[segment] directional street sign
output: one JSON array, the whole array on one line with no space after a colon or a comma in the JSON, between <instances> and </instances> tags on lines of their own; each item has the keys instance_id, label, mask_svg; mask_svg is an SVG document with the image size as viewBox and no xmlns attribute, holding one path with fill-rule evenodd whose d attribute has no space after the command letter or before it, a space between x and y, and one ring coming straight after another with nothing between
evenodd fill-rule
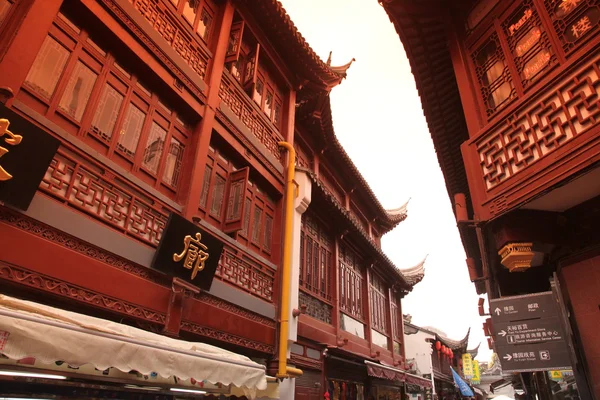
<instances>
[{"instance_id":1,"label":"directional street sign","mask_svg":"<svg viewBox=\"0 0 600 400\"><path fill-rule=\"evenodd\" d=\"M503 372L521 372L536 371L553 370L570 369L570 361L567 347L563 341L558 342L553 342L529 344L524 346L497 346L497 351L500 358Z\"/></svg>"},{"instance_id":2,"label":"directional street sign","mask_svg":"<svg viewBox=\"0 0 600 400\"><path fill-rule=\"evenodd\" d=\"M490 300L490 310L494 324L498 322L507 321L515 321L536 318L542 318L556 315L555 303L551 292L545 292L519 296L506 297Z\"/></svg>"},{"instance_id":3,"label":"directional street sign","mask_svg":"<svg viewBox=\"0 0 600 400\"><path fill-rule=\"evenodd\" d=\"M508 344L517 344L536 343L552 341L559 341L565 339L560 321L558 317L548 317L550 318L528 320L513 322L500 322L493 325L497 334L496 343L501 346Z\"/></svg>"},{"instance_id":4,"label":"directional street sign","mask_svg":"<svg viewBox=\"0 0 600 400\"><path fill-rule=\"evenodd\" d=\"M570 368L570 359L565 335L561 323L559 311L552 292L544 292L533 294L500 298L490 300L490 308L497 352L500 358L503 372L520 372L554 370Z\"/></svg>"}]
</instances>

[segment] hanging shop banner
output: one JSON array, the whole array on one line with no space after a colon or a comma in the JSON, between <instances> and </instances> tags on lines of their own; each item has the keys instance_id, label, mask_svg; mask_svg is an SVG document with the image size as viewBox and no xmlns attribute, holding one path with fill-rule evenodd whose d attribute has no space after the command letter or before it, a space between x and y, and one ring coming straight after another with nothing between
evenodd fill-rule
<instances>
[{"instance_id":1,"label":"hanging shop banner","mask_svg":"<svg viewBox=\"0 0 600 400\"><path fill-rule=\"evenodd\" d=\"M463 374L465 378L470 379L472 378L474 373L473 368L473 366L471 354L467 353L463 353L465 354L462 354Z\"/></svg>"},{"instance_id":2,"label":"hanging shop banner","mask_svg":"<svg viewBox=\"0 0 600 400\"><path fill-rule=\"evenodd\" d=\"M4 105L0 103L0 201L22 210L27 210L59 146L60 142L42 129L27 120Z\"/></svg>"},{"instance_id":3,"label":"hanging shop banner","mask_svg":"<svg viewBox=\"0 0 600 400\"><path fill-rule=\"evenodd\" d=\"M213 280L223 248L223 242L200 227L177 214L171 213L163 233L151 267L167 274L189 282L203 290L209 290Z\"/></svg>"},{"instance_id":4,"label":"hanging shop banner","mask_svg":"<svg viewBox=\"0 0 600 400\"><path fill-rule=\"evenodd\" d=\"M473 369L473 376L471 379L471 383L475 385L481 384L480 383L480 374L479 361L475 360L472 361Z\"/></svg>"}]
</instances>

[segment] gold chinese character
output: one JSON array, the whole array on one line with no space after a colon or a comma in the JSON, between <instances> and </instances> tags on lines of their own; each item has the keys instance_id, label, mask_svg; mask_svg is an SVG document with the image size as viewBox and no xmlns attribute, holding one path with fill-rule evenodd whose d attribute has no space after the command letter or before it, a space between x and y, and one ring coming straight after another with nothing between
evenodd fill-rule
<instances>
[{"instance_id":1,"label":"gold chinese character","mask_svg":"<svg viewBox=\"0 0 600 400\"><path fill-rule=\"evenodd\" d=\"M180 255L176 253L173 256L173 261L178 262L185 258L184 263L184 267L187 269L192 269L191 279L193 280L196 276L198 272L203 270L205 266L205 262L209 257L207 246L201 243L201 234L196 232L194 240L191 235L186 235L184 239L184 248Z\"/></svg>"},{"instance_id":2,"label":"gold chinese character","mask_svg":"<svg viewBox=\"0 0 600 400\"><path fill-rule=\"evenodd\" d=\"M13 145L18 145L22 140L22 136L13 134L12 132L8 130L10 123L8 119L0 119L0 138L5 135L10 137L3 140L8 144ZM5 170L0 165L0 181L5 181L11 179L13 176ZM9 151L7 148L0 146L0 158Z\"/></svg>"},{"instance_id":3,"label":"gold chinese character","mask_svg":"<svg viewBox=\"0 0 600 400\"><path fill-rule=\"evenodd\" d=\"M588 16L584 16L572 26L572 32L575 37L578 38L583 35L586 31L590 30L592 27L591 21L589 20Z\"/></svg>"},{"instance_id":4,"label":"gold chinese character","mask_svg":"<svg viewBox=\"0 0 600 400\"><path fill-rule=\"evenodd\" d=\"M564 12L566 14L568 13L572 10L579 4L580 0L562 0L561 4L559 6Z\"/></svg>"}]
</instances>

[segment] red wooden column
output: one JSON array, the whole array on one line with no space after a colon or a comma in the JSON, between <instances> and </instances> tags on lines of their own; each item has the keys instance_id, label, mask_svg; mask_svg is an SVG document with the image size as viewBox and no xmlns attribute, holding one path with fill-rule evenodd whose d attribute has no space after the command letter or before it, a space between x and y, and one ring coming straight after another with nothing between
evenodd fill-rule
<instances>
[{"instance_id":1,"label":"red wooden column","mask_svg":"<svg viewBox=\"0 0 600 400\"><path fill-rule=\"evenodd\" d=\"M340 332L340 300L339 296L340 290L339 284L340 280L339 273L339 235L335 235L334 240L333 264L334 268L331 272L332 296L333 309L332 312L332 323L335 329L336 338L339 338Z\"/></svg>"},{"instance_id":2,"label":"red wooden column","mask_svg":"<svg viewBox=\"0 0 600 400\"><path fill-rule=\"evenodd\" d=\"M387 296L388 300L386 305L387 309L386 309L388 317L387 316L388 322L388 330L390 337L388 344L388 348L392 353L392 359L396 362L396 356L394 352L394 333L396 328L393 323L392 303L392 297L393 293L392 289L388 287L387 292Z\"/></svg>"},{"instance_id":3,"label":"red wooden column","mask_svg":"<svg viewBox=\"0 0 600 400\"><path fill-rule=\"evenodd\" d=\"M225 57L229 40L230 32L234 14L234 8L231 0L227 0L224 6L222 18L218 36L216 48L208 80L208 86L207 107L204 117L197 127L193 134L195 138L195 152L191 167L190 182L187 193L183 193L182 198L185 202L184 216L191 220L196 213L200 199L204 174L212 131L215 121L215 111L220 102L219 94L219 90L225 64Z\"/></svg>"},{"instance_id":4,"label":"red wooden column","mask_svg":"<svg viewBox=\"0 0 600 400\"><path fill-rule=\"evenodd\" d=\"M16 4L18 8L13 15L16 19L6 28L13 28L17 29L12 42L8 32L4 32L0 44L3 46L10 42L9 46L4 55L0 60L0 87L8 87L16 95L26 77L57 14L64 0L26 0ZM22 17L22 22L17 28L16 25Z\"/></svg>"},{"instance_id":5,"label":"red wooden column","mask_svg":"<svg viewBox=\"0 0 600 400\"><path fill-rule=\"evenodd\" d=\"M370 308L371 300L370 286L371 278L371 266L369 266L365 268L364 277L364 281L365 283L363 291L363 302L364 316L366 327L365 338L369 343L369 347L372 357L373 350L373 346L371 330L371 312Z\"/></svg>"}]
</instances>

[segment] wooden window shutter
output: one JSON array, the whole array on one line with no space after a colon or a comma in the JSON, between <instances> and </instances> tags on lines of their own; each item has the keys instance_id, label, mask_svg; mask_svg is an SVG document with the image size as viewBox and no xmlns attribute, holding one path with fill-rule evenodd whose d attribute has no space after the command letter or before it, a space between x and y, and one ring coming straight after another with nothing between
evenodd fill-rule
<instances>
[{"instance_id":1,"label":"wooden window shutter","mask_svg":"<svg viewBox=\"0 0 600 400\"><path fill-rule=\"evenodd\" d=\"M239 21L233 23L231 28L229 41L225 59L225 63L233 62L238 60L241 48L242 41L244 28L244 21Z\"/></svg>"},{"instance_id":2,"label":"wooden window shutter","mask_svg":"<svg viewBox=\"0 0 600 400\"><path fill-rule=\"evenodd\" d=\"M237 231L243 228L244 216L245 215L244 210L246 204L245 197L249 173L249 168L245 167L230 174L229 179L229 186L227 198L227 208L224 226L224 232L229 233Z\"/></svg>"},{"instance_id":3,"label":"wooden window shutter","mask_svg":"<svg viewBox=\"0 0 600 400\"><path fill-rule=\"evenodd\" d=\"M260 48L260 44L256 44L256 49L248 54L246 62L245 70L245 74L243 82L243 86L247 93L251 96L255 85L258 71L258 64Z\"/></svg>"}]
</instances>

